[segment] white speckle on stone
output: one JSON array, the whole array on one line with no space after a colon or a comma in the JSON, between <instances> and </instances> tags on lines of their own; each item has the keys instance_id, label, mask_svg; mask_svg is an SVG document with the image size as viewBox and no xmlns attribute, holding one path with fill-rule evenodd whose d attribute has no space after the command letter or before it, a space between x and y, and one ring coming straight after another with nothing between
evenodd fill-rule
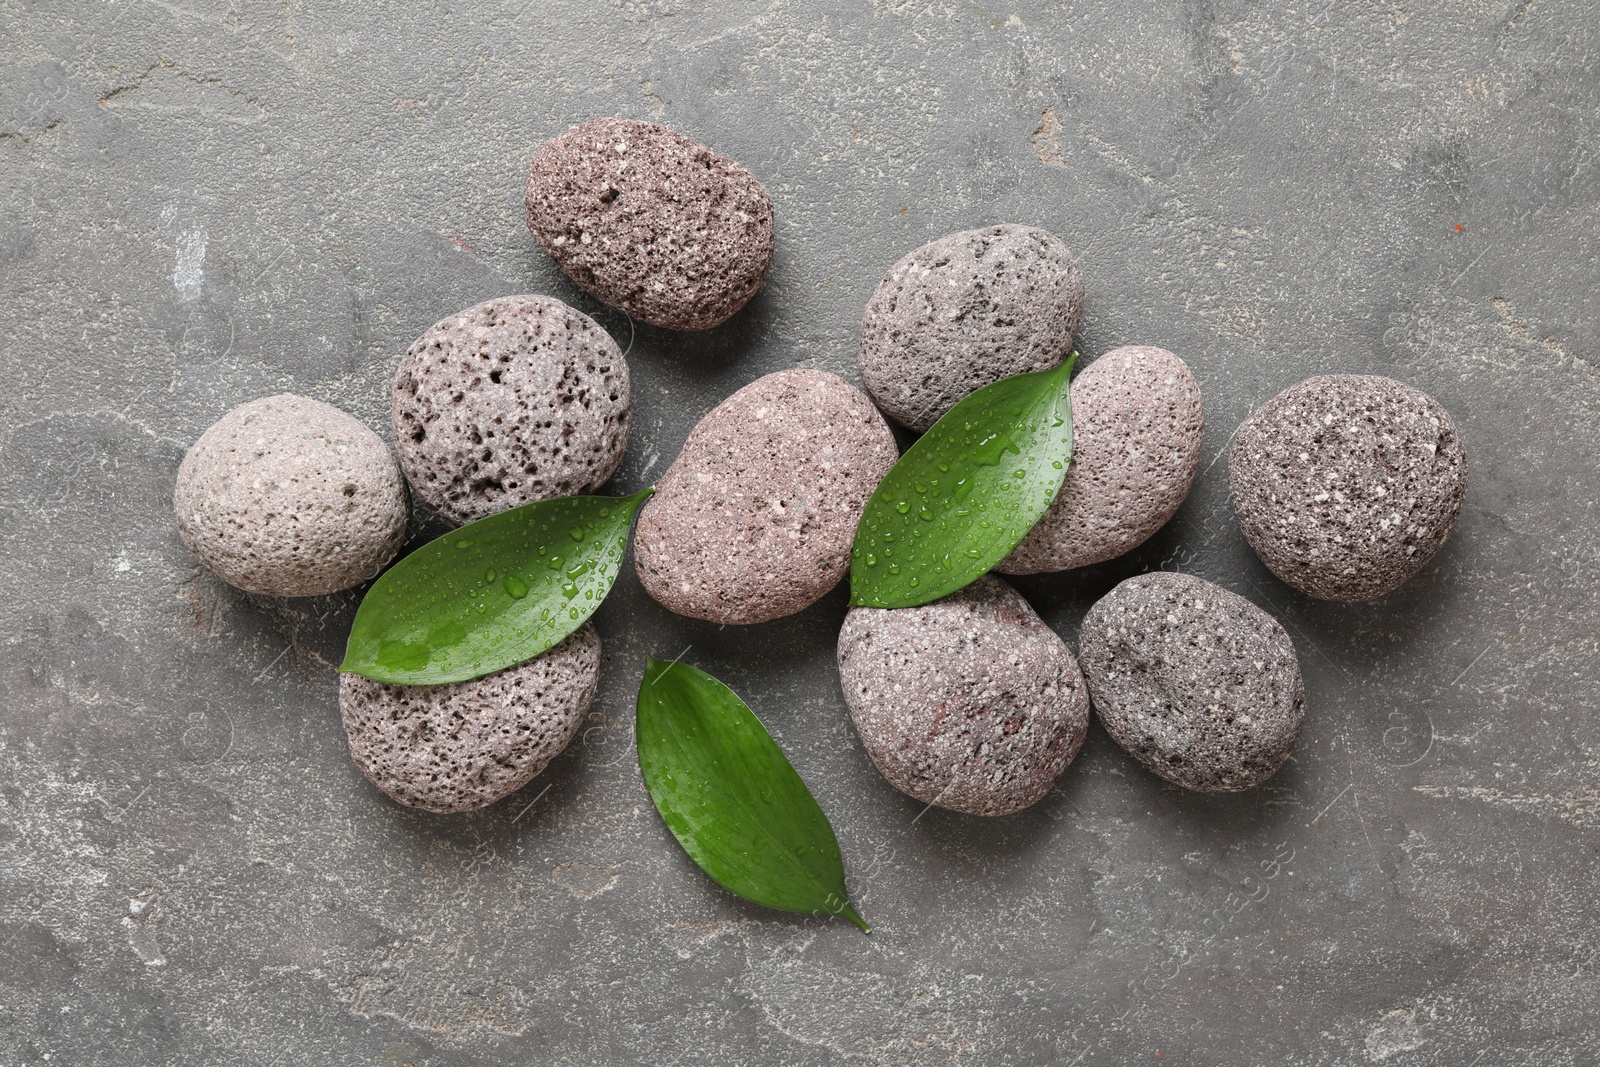
<instances>
[{"instance_id":1,"label":"white speckle on stone","mask_svg":"<svg viewBox=\"0 0 1600 1067\"><path fill-rule=\"evenodd\" d=\"M204 263L207 245L207 235L202 231L194 228L179 235L176 245L176 260L173 273L173 286L182 300L194 299L200 295L204 278Z\"/></svg>"}]
</instances>

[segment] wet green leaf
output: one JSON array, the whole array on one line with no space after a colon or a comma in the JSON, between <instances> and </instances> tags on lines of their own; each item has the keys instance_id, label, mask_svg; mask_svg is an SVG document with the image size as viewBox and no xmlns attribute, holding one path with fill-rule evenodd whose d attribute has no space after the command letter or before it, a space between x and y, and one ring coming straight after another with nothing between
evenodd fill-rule
<instances>
[{"instance_id":1,"label":"wet green leaf","mask_svg":"<svg viewBox=\"0 0 1600 1067\"><path fill-rule=\"evenodd\" d=\"M1061 366L1047 371L1019 374L991 384L963 399L912 445L880 483L865 508L852 548L851 605L896 608L923 605L965 587L1003 560L1046 511L1062 485L1072 453L1072 427L1068 381L1078 353L1073 353Z\"/></svg>"},{"instance_id":2,"label":"wet green leaf","mask_svg":"<svg viewBox=\"0 0 1600 1067\"><path fill-rule=\"evenodd\" d=\"M658 812L689 855L713 880L737 895L767 907L793 912L843 916L867 933L870 928L849 903L838 844L828 819L786 757L751 710L727 686L692 666L649 659L637 699L637 744L641 770Z\"/></svg>"},{"instance_id":3,"label":"wet green leaf","mask_svg":"<svg viewBox=\"0 0 1600 1067\"><path fill-rule=\"evenodd\" d=\"M354 621L341 670L385 682L412 685L457 682L489 674L539 655L565 639L593 614L611 588L618 573L635 513L653 489L624 498L581 496L533 502L475 521L424 545L392 566L366 593Z\"/></svg>"}]
</instances>

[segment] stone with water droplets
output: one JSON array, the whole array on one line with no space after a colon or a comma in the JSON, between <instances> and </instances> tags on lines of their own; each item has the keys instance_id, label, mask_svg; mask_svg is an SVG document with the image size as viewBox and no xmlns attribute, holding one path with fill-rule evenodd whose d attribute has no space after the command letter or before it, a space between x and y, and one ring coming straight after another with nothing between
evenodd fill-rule
<instances>
[{"instance_id":1,"label":"stone with water droplets","mask_svg":"<svg viewBox=\"0 0 1600 1067\"><path fill-rule=\"evenodd\" d=\"M858 734L872 762L892 786L924 803L975 815L1005 815L1029 807L1046 795L1083 745L1090 710L1083 677L1069 648L1018 593L1001 580L987 575L961 591L922 607L895 609L853 608L838 637L838 660L844 695Z\"/></svg>"},{"instance_id":2,"label":"stone with water droplets","mask_svg":"<svg viewBox=\"0 0 1600 1067\"><path fill-rule=\"evenodd\" d=\"M704 330L719 325L741 309L762 286L775 248L772 198L758 179L743 167L663 125L618 118L603 118L572 127L542 146L530 166L525 187L526 220L538 241L572 280L596 298L650 324L673 329Z\"/></svg>"},{"instance_id":3,"label":"stone with water droplets","mask_svg":"<svg viewBox=\"0 0 1600 1067\"><path fill-rule=\"evenodd\" d=\"M1070 390L1074 437L1073 456L1057 498L1036 525L996 569L1009 575L1066 570L1113 559L1141 545L1171 519L1188 495L1199 468L1204 435L1204 422L1200 389L1186 363L1174 354L1156 347L1126 346L1106 353L1075 377Z\"/></svg>"},{"instance_id":4,"label":"stone with water droplets","mask_svg":"<svg viewBox=\"0 0 1600 1067\"><path fill-rule=\"evenodd\" d=\"M1250 416L1237 431L1229 456L1229 487L1237 521L1245 537L1265 565L1281 580L1312 597L1343 602L1367 601L1393 591L1422 569L1448 539L1464 504L1468 478L1465 447L1448 412L1428 394L1387 377L1363 375L1321 375L1287 388Z\"/></svg>"},{"instance_id":5,"label":"stone with water droplets","mask_svg":"<svg viewBox=\"0 0 1600 1067\"><path fill-rule=\"evenodd\" d=\"M648 594L675 613L719 623L757 623L799 612L829 591L846 573L856 526L871 493L899 456L891 431L868 399L841 378L821 371L798 369L770 374L740 389L700 421L641 512L634 543L637 573Z\"/></svg>"},{"instance_id":6,"label":"stone with water droplets","mask_svg":"<svg viewBox=\"0 0 1600 1067\"><path fill-rule=\"evenodd\" d=\"M585 623L563 642L536 658L487 676L463 682L429 686L393 686L347 672L340 677L340 707L353 761L374 785L401 804L440 813L463 812L485 807L523 787L569 744L595 698L602 646L592 623Z\"/></svg>"},{"instance_id":7,"label":"stone with water droplets","mask_svg":"<svg viewBox=\"0 0 1600 1067\"><path fill-rule=\"evenodd\" d=\"M626 447L631 409L630 377L626 361L612 338L591 318L551 297L524 295L492 299L435 323L409 348L393 382L393 432L400 461L417 497L447 520L460 525L530 501L589 493L600 487L620 465Z\"/></svg>"},{"instance_id":8,"label":"stone with water droplets","mask_svg":"<svg viewBox=\"0 0 1600 1067\"><path fill-rule=\"evenodd\" d=\"M241 404L205 431L186 454L178 472L174 500L181 538L202 562L230 584L250 592L276 596L312 596L347 589L375 576L403 546L410 504L395 456L378 436L353 417L329 405L288 393Z\"/></svg>"},{"instance_id":9,"label":"stone with water droplets","mask_svg":"<svg viewBox=\"0 0 1600 1067\"><path fill-rule=\"evenodd\" d=\"M1066 359L1082 317L1085 279L1075 257L1060 238L1041 229L1007 224L952 234L914 250L896 263L881 281L864 311L859 352L860 374L868 392L887 415L911 429L923 431L969 393L1013 374L1049 369Z\"/></svg>"},{"instance_id":10,"label":"stone with water droplets","mask_svg":"<svg viewBox=\"0 0 1600 1067\"><path fill-rule=\"evenodd\" d=\"M1113 739L1153 773L1180 786L1202 792L1235 792L1252 788L1274 775L1290 755L1304 722L1306 695L1295 650L1283 627L1267 613L1236 594L1190 574L1156 571L1125 580L1089 609L1080 629L1080 658L1094 712Z\"/></svg>"}]
</instances>

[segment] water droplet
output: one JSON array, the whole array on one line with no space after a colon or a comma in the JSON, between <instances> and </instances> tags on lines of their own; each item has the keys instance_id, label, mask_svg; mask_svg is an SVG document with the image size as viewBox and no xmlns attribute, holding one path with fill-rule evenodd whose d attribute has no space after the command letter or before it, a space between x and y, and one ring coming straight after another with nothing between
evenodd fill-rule
<instances>
[{"instance_id":1,"label":"water droplet","mask_svg":"<svg viewBox=\"0 0 1600 1067\"><path fill-rule=\"evenodd\" d=\"M1059 461L1052 461L1052 468L1058 470L1063 469L1063 464Z\"/></svg>"},{"instance_id":2,"label":"water droplet","mask_svg":"<svg viewBox=\"0 0 1600 1067\"><path fill-rule=\"evenodd\" d=\"M937 463L938 471L943 472L949 472L949 464L944 462Z\"/></svg>"},{"instance_id":3,"label":"water droplet","mask_svg":"<svg viewBox=\"0 0 1600 1067\"><path fill-rule=\"evenodd\" d=\"M470 539L462 537L464 538L459 538L454 542L455 546L458 550L463 550L471 547L472 543Z\"/></svg>"},{"instance_id":4,"label":"water droplet","mask_svg":"<svg viewBox=\"0 0 1600 1067\"><path fill-rule=\"evenodd\" d=\"M580 591L579 587L575 581L568 580L561 585L561 591L565 598L570 600L576 597Z\"/></svg>"},{"instance_id":5,"label":"water droplet","mask_svg":"<svg viewBox=\"0 0 1600 1067\"><path fill-rule=\"evenodd\" d=\"M1013 472L1013 478L1021 479L1026 477L1027 473L1026 469L1018 469Z\"/></svg>"},{"instance_id":6,"label":"water droplet","mask_svg":"<svg viewBox=\"0 0 1600 1067\"><path fill-rule=\"evenodd\" d=\"M492 567L486 570L484 578L485 583L491 583L496 579L497 573Z\"/></svg>"},{"instance_id":7,"label":"water droplet","mask_svg":"<svg viewBox=\"0 0 1600 1067\"><path fill-rule=\"evenodd\" d=\"M919 518L925 521L932 521L936 517L933 511L927 507L923 507L919 512Z\"/></svg>"},{"instance_id":8,"label":"water droplet","mask_svg":"<svg viewBox=\"0 0 1600 1067\"><path fill-rule=\"evenodd\" d=\"M909 511L911 506L908 501L900 501L895 506L896 511L901 514L907 514Z\"/></svg>"},{"instance_id":9,"label":"water droplet","mask_svg":"<svg viewBox=\"0 0 1600 1067\"><path fill-rule=\"evenodd\" d=\"M922 483L918 482L913 485L914 491L920 494L924 494L928 491L928 487Z\"/></svg>"},{"instance_id":10,"label":"water droplet","mask_svg":"<svg viewBox=\"0 0 1600 1067\"><path fill-rule=\"evenodd\" d=\"M574 541L581 542L587 534L581 525L577 525L568 530L568 534Z\"/></svg>"},{"instance_id":11,"label":"water droplet","mask_svg":"<svg viewBox=\"0 0 1600 1067\"><path fill-rule=\"evenodd\" d=\"M513 599L519 600L525 598L529 591L529 587L515 575L509 575L504 579L503 586L508 595Z\"/></svg>"},{"instance_id":12,"label":"water droplet","mask_svg":"<svg viewBox=\"0 0 1600 1067\"><path fill-rule=\"evenodd\" d=\"M890 564L887 571L891 574L899 574L901 570L900 566L897 564Z\"/></svg>"},{"instance_id":13,"label":"water droplet","mask_svg":"<svg viewBox=\"0 0 1600 1067\"><path fill-rule=\"evenodd\" d=\"M981 557L981 554L979 550L974 548L968 548L965 553L968 557L976 559Z\"/></svg>"},{"instance_id":14,"label":"water droplet","mask_svg":"<svg viewBox=\"0 0 1600 1067\"><path fill-rule=\"evenodd\" d=\"M920 579L915 577L910 579L909 584L913 587L920 585Z\"/></svg>"},{"instance_id":15,"label":"water droplet","mask_svg":"<svg viewBox=\"0 0 1600 1067\"><path fill-rule=\"evenodd\" d=\"M487 603L481 603L477 605L477 610L481 615L487 611Z\"/></svg>"},{"instance_id":16,"label":"water droplet","mask_svg":"<svg viewBox=\"0 0 1600 1067\"><path fill-rule=\"evenodd\" d=\"M865 565L869 567L875 567L878 561L876 555L868 553L865 558Z\"/></svg>"}]
</instances>

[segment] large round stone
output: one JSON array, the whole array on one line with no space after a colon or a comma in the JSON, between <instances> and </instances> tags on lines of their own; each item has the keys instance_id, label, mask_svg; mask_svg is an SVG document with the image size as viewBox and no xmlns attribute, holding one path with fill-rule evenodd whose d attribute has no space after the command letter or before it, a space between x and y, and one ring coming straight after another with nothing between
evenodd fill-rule
<instances>
[{"instance_id":1,"label":"large round stone","mask_svg":"<svg viewBox=\"0 0 1600 1067\"><path fill-rule=\"evenodd\" d=\"M542 146L530 166L525 187L526 220L538 241L572 280L596 298L652 325L684 330L703 330L719 325L741 309L762 285L774 250L774 205L764 186L745 168L663 125L607 117L572 127Z\"/></svg>"},{"instance_id":2,"label":"large round stone","mask_svg":"<svg viewBox=\"0 0 1600 1067\"><path fill-rule=\"evenodd\" d=\"M700 421L640 514L634 545L637 573L648 594L675 613L719 623L759 623L798 612L826 594L847 572L855 530L870 494L899 457L891 431L866 397L842 379L826 372L798 369L770 374L743 387Z\"/></svg>"},{"instance_id":3,"label":"large round stone","mask_svg":"<svg viewBox=\"0 0 1600 1067\"><path fill-rule=\"evenodd\" d=\"M396 555L404 541L410 509L404 479L391 451L377 435L353 417L325 403L285 393L241 404L204 432L186 454L179 469L174 497L180 536L197 557L227 583L250 592L278 596L311 596L347 589L373 577Z\"/></svg>"},{"instance_id":4,"label":"large round stone","mask_svg":"<svg viewBox=\"0 0 1600 1067\"><path fill-rule=\"evenodd\" d=\"M844 695L858 734L872 762L893 787L924 803L975 815L1005 815L1029 807L1046 795L1083 745L1090 710L1082 676L1069 648L1018 593L1001 580L986 576L961 591L925 606L899 609L855 608L849 612L839 637L838 659Z\"/></svg>"},{"instance_id":5,"label":"large round stone","mask_svg":"<svg viewBox=\"0 0 1600 1067\"><path fill-rule=\"evenodd\" d=\"M1235 792L1252 788L1274 775L1291 753L1304 721L1306 697L1296 652L1281 624L1241 596L1194 576L1158 570L1125 580L1092 607L1081 625L1079 646L1082 667L1096 716L1113 739L1151 771L1180 786L1202 792Z\"/></svg>"},{"instance_id":6,"label":"large round stone","mask_svg":"<svg viewBox=\"0 0 1600 1067\"><path fill-rule=\"evenodd\" d=\"M1415 388L1380 375L1318 375L1285 390L1251 415L1239 428L1230 451L1229 486L1237 521L1249 545L1279 579L1312 597L1347 602L1370 600L1393 591L1423 568L1448 539L1465 501L1468 477L1465 447L1449 414L1437 401Z\"/></svg>"},{"instance_id":7,"label":"large round stone","mask_svg":"<svg viewBox=\"0 0 1600 1067\"><path fill-rule=\"evenodd\" d=\"M632 402L628 366L611 336L588 316L551 297L523 295L492 299L435 323L405 353L393 383L393 432L400 461L417 497L449 522L463 524L530 501L590 493L607 481L624 457Z\"/></svg>"},{"instance_id":8,"label":"large round stone","mask_svg":"<svg viewBox=\"0 0 1600 1067\"><path fill-rule=\"evenodd\" d=\"M340 706L352 759L373 784L401 804L441 813L462 812L485 807L523 787L569 744L595 698L602 646L592 623L587 622L563 642L534 659L475 680L434 686L394 686L345 672L340 679Z\"/></svg>"},{"instance_id":9,"label":"large round stone","mask_svg":"<svg viewBox=\"0 0 1600 1067\"><path fill-rule=\"evenodd\" d=\"M867 304L862 322L859 356L861 377L868 392L887 415L913 430L924 431L966 395L1006 376L1055 367L1068 355L1083 313L1084 277L1075 257L1061 239L1041 229L1007 224L952 234L911 251L889 270Z\"/></svg>"}]
</instances>

